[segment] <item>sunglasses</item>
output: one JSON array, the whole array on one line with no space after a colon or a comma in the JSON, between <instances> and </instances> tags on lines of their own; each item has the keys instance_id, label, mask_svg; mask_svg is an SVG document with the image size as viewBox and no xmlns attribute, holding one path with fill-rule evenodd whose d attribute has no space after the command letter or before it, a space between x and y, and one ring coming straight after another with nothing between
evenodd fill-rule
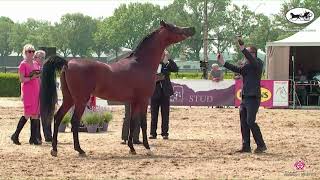
<instances>
[{"instance_id":1,"label":"sunglasses","mask_svg":"<svg viewBox=\"0 0 320 180\"><path fill-rule=\"evenodd\" d=\"M28 50L24 52L31 53L35 53L35 51L33 50Z\"/></svg>"}]
</instances>

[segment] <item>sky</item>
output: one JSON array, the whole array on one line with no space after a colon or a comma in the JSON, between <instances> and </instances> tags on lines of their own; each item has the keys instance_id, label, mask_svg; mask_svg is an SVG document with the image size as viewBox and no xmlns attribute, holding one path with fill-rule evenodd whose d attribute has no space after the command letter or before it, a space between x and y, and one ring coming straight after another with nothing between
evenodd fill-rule
<instances>
[{"instance_id":1,"label":"sky","mask_svg":"<svg viewBox=\"0 0 320 180\"><path fill-rule=\"evenodd\" d=\"M75 13L79 12L85 15L88 15L94 18L103 17L107 17L112 15L114 10L122 3L139 2L141 3L146 2L157 4L163 7L172 3L174 0L29 0L23 0L25 1L17 0L0 0L0 16L4 16L8 17L14 21L19 23L24 22L29 18L33 18L37 20L46 20L50 22L59 22L61 16L67 13ZM255 11L255 13L262 13L269 16L275 14L279 12L281 7L281 3L285 0L232 0L232 2L238 5L247 5L251 11Z\"/></svg>"}]
</instances>

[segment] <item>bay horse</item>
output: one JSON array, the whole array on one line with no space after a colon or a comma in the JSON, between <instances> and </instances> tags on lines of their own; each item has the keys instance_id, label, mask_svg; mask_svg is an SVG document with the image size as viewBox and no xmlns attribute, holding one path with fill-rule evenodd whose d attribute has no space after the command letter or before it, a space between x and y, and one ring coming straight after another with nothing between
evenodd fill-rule
<instances>
[{"instance_id":1,"label":"bay horse","mask_svg":"<svg viewBox=\"0 0 320 180\"><path fill-rule=\"evenodd\" d=\"M164 52L165 48L172 44L182 41L195 34L195 27L179 27L160 20L160 27L145 37L136 48L129 56L114 63L110 64L89 60L77 60L73 59L68 61L58 56L50 56L44 64L41 78L40 101L40 114L45 123L50 123L54 118L54 128L51 155L57 157L57 144L58 128L62 119L71 107L74 106L74 112L71 120L74 144L74 148L82 157L86 153L81 149L78 135L80 120L84 112L87 103L91 95L107 100L125 102L130 104L130 126L128 144L131 154L136 154L132 141L133 135L132 133L136 125L136 121L140 120L143 137L143 145L147 150L148 154L152 154L148 142L146 129L147 125L146 117L149 97L152 95L155 87L156 73L157 68L161 60L161 57ZM63 101L58 111L54 114L57 98L56 81L56 72L61 70L61 74L60 78L63 97Z\"/></svg>"}]
</instances>

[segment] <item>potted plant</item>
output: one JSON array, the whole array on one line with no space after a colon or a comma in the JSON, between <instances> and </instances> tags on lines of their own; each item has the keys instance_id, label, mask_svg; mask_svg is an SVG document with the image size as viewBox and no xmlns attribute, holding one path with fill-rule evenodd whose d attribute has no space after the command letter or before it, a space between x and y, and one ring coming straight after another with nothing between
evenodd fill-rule
<instances>
[{"instance_id":1,"label":"potted plant","mask_svg":"<svg viewBox=\"0 0 320 180\"><path fill-rule=\"evenodd\" d=\"M65 132L66 127L70 122L71 124L71 118L72 118L70 113L67 113L62 120L59 126L58 131L61 132Z\"/></svg>"},{"instance_id":2,"label":"potted plant","mask_svg":"<svg viewBox=\"0 0 320 180\"><path fill-rule=\"evenodd\" d=\"M96 133L97 131L97 129L99 125L102 120L101 115L99 113L93 112L87 112L83 117L83 122L85 125L87 129L87 132L90 133Z\"/></svg>"},{"instance_id":3,"label":"potted plant","mask_svg":"<svg viewBox=\"0 0 320 180\"><path fill-rule=\"evenodd\" d=\"M101 125L102 127L101 131L107 131L109 122L111 121L113 117L111 112L107 111L108 112L104 112L102 115L102 120L103 120Z\"/></svg>"}]
</instances>

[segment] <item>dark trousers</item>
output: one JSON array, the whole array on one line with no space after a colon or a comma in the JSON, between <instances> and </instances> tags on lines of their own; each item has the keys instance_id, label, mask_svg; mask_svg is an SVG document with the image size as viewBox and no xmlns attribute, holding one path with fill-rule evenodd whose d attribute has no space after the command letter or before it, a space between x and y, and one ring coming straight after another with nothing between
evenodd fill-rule
<instances>
[{"instance_id":1,"label":"dark trousers","mask_svg":"<svg viewBox=\"0 0 320 180\"><path fill-rule=\"evenodd\" d=\"M157 97L152 97L151 100L151 126L150 135L155 136L157 136L157 126L158 122L159 106L161 109L161 115L162 119L161 128L161 135L164 136L168 136L169 122L169 116L170 100L170 96L167 96L162 93L163 94Z\"/></svg>"},{"instance_id":2,"label":"dark trousers","mask_svg":"<svg viewBox=\"0 0 320 180\"><path fill-rule=\"evenodd\" d=\"M258 147L262 147L265 146L265 145L260 129L258 125L255 121L256 121L256 115L258 111L258 109L260 105L260 98L256 97L246 97L242 99L242 102L240 106L240 116L241 130L243 147L248 148L250 147L250 129L252 133L255 141Z\"/></svg>"},{"instance_id":3,"label":"dark trousers","mask_svg":"<svg viewBox=\"0 0 320 180\"><path fill-rule=\"evenodd\" d=\"M43 131L45 139L45 140L49 140L52 139L52 130L51 123L49 124L45 123L41 118L42 123L41 121Z\"/></svg>"},{"instance_id":4,"label":"dark trousers","mask_svg":"<svg viewBox=\"0 0 320 180\"><path fill-rule=\"evenodd\" d=\"M130 121L129 116L130 118L130 106L129 104L125 104L125 116L123 121L122 132L122 140L128 140L129 133ZM139 140L140 128L140 118L138 122L136 122L136 126L137 125L134 129L133 136L133 141L137 141Z\"/></svg>"}]
</instances>

